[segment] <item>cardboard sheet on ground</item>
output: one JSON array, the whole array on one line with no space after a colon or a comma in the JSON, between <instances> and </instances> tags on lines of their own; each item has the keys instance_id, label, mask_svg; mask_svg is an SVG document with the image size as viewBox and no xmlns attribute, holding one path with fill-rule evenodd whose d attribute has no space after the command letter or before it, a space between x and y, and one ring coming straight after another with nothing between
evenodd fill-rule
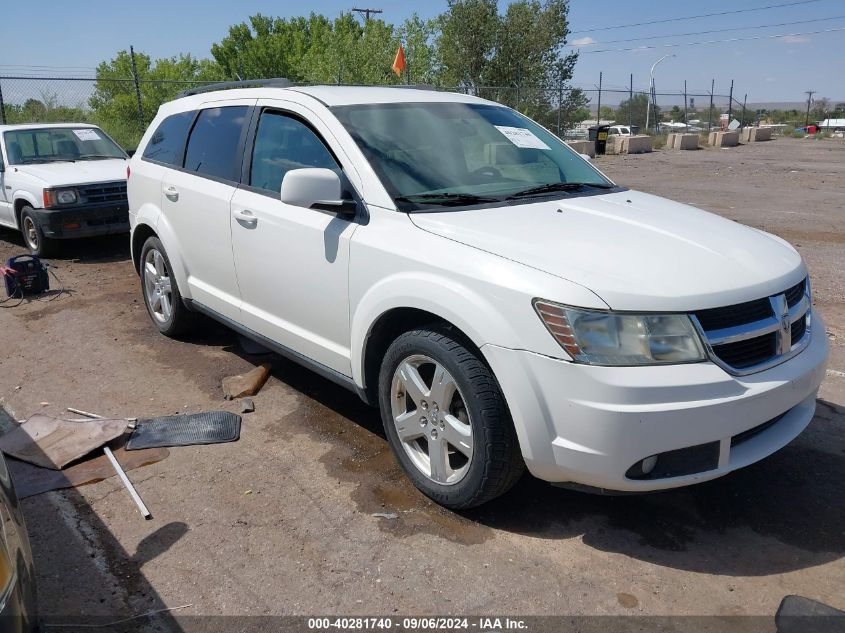
<instances>
[{"instance_id":1,"label":"cardboard sheet on ground","mask_svg":"<svg viewBox=\"0 0 845 633\"><path fill-rule=\"evenodd\" d=\"M104 454L70 466L62 471L43 468L11 458L6 459L12 476L18 497L24 498L55 490L95 483L116 475L114 469ZM125 471L129 471L144 466L161 461L169 455L169 451L165 448L146 449L127 452L122 446L113 448L114 455Z\"/></svg>"},{"instance_id":2,"label":"cardboard sheet on ground","mask_svg":"<svg viewBox=\"0 0 845 633\"><path fill-rule=\"evenodd\" d=\"M71 422L38 413L0 437L0 448L5 454L41 467L58 470L123 434L127 426L126 420L109 420L101 419L82 422Z\"/></svg>"}]
</instances>

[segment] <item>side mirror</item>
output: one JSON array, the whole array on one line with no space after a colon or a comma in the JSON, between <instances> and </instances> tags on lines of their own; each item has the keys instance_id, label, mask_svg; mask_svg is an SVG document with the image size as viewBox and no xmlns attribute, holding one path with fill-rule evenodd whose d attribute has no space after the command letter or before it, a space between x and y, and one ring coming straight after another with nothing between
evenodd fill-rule
<instances>
[{"instance_id":1,"label":"side mirror","mask_svg":"<svg viewBox=\"0 0 845 633\"><path fill-rule=\"evenodd\" d=\"M288 171L282 181L280 196L281 201L289 205L332 212L338 215L349 217L354 216L357 210L357 204L354 200L342 200L342 186L340 178L337 173L329 169L321 168L302 168Z\"/></svg>"},{"instance_id":2,"label":"side mirror","mask_svg":"<svg viewBox=\"0 0 845 633\"><path fill-rule=\"evenodd\" d=\"M592 159L591 158L588 154L580 153L582 154L579 154L581 158L587 161L587 162L591 162Z\"/></svg>"}]
</instances>

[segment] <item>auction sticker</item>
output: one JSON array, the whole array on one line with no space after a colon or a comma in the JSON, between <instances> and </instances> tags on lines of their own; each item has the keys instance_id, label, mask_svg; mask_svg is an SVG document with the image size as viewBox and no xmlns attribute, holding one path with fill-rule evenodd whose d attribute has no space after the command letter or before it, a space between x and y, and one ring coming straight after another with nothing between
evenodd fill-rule
<instances>
[{"instance_id":1,"label":"auction sticker","mask_svg":"<svg viewBox=\"0 0 845 633\"><path fill-rule=\"evenodd\" d=\"M94 129L74 129L73 132L80 140L85 141L94 141L101 140L101 138Z\"/></svg>"},{"instance_id":2,"label":"auction sticker","mask_svg":"<svg viewBox=\"0 0 845 633\"><path fill-rule=\"evenodd\" d=\"M525 148L549 150L552 149L540 139L532 132L526 128L522 128L505 126L495 126L502 134L516 146L520 148Z\"/></svg>"}]
</instances>

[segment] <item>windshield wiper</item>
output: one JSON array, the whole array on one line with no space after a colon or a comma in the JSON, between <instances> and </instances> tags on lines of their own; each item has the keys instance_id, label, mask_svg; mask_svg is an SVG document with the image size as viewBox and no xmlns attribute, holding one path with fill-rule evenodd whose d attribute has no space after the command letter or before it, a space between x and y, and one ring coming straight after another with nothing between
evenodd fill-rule
<instances>
[{"instance_id":1,"label":"windshield wiper","mask_svg":"<svg viewBox=\"0 0 845 633\"><path fill-rule=\"evenodd\" d=\"M440 193L426 193L395 197L394 201L401 202L417 203L419 202L442 206L458 206L468 204L494 202L500 202L499 198L478 195L467 193L444 192Z\"/></svg>"},{"instance_id":2,"label":"windshield wiper","mask_svg":"<svg viewBox=\"0 0 845 633\"><path fill-rule=\"evenodd\" d=\"M63 158L31 158L22 160L20 164L38 164L54 162L75 162L75 159Z\"/></svg>"},{"instance_id":3,"label":"windshield wiper","mask_svg":"<svg viewBox=\"0 0 845 633\"><path fill-rule=\"evenodd\" d=\"M112 159L122 159L124 158L119 156L99 155L88 155L77 158L77 160L91 160Z\"/></svg>"},{"instance_id":4,"label":"windshield wiper","mask_svg":"<svg viewBox=\"0 0 845 633\"><path fill-rule=\"evenodd\" d=\"M507 197L507 200L516 199L549 193L573 191L585 188L612 189L615 185L603 183L589 183L567 182L561 183L550 183L529 188L515 193Z\"/></svg>"}]
</instances>

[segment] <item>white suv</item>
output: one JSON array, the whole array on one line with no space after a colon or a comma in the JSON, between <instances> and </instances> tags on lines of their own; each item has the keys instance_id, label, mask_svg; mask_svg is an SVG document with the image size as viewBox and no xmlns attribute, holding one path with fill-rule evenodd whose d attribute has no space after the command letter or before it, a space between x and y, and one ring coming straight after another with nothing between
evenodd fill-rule
<instances>
[{"instance_id":1,"label":"white suv","mask_svg":"<svg viewBox=\"0 0 845 633\"><path fill-rule=\"evenodd\" d=\"M389 443L413 483L437 502L456 509L478 505L508 490L525 469L547 481L615 491L651 491L709 480L764 458L794 439L811 420L828 353L823 323L812 308L807 270L799 254L782 239L685 205L619 187L545 129L509 108L470 96L417 89L324 86L299 88L267 87L197 93L163 105L131 162L129 194L133 255L152 322L167 336L185 332L197 312L209 316L379 405Z\"/></svg>"}]
</instances>

